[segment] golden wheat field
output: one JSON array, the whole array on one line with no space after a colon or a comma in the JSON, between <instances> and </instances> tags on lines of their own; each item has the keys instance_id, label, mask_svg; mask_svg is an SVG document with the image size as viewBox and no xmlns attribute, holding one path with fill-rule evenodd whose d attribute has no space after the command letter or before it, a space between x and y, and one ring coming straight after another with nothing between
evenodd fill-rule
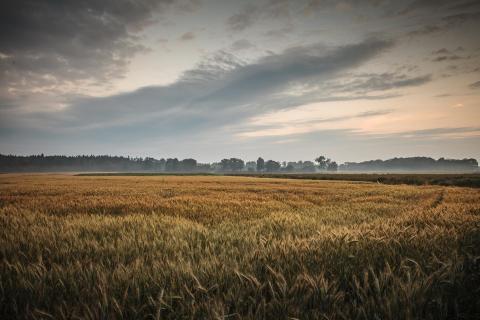
<instances>
[{"instance_id":1,"label":"golden wheat field","mask_svg":"<svg viewBox=\"0 0 480 320\"><path fill-rule=\"evenodd\" d=\"M75 319L439 319L478 319L480 313L480 190L460 187L388 185L371 183L208 176L95 177L60 175L14 175L0 174L0 318Z\"/></svg>"}]
</instances>

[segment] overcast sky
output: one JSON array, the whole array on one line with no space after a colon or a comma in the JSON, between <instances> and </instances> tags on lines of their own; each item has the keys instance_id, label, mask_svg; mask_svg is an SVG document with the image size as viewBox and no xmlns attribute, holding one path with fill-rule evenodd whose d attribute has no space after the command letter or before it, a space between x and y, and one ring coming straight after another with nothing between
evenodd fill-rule
<instances>
[{"instance_id":1,"label":"overcast sky","mask_svg":"<svg viewBox=\"0 0 480 320\"><path fill-rule=\"evenodd\" d=\"M215 161L225 157L238 157L249 160L261 157L278 160L310 160L323 153L340 162L415 155L453 158L480 157L480 1L415 0L411 1L377 0L267 0L263 1L169 0L63 0L8 0L2 2L0 13L0 154L102 154L162 157L195 158L200 161Z\"/></svg>"}]
</instances>

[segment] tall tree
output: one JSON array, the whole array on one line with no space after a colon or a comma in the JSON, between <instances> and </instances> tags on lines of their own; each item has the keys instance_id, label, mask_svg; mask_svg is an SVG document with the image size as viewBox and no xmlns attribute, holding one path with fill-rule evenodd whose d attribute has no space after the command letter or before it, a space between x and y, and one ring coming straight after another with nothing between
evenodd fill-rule
<instances>
[{"instance_id":1,"label":"tall tree","mask_svg":"<svg viewBox=\"0 0 480 320\"><path fill-rule=\"evenodd\" d=\"M244 167L244 161L240 159L236 158L232 158L228 159L222 159L220 165L221 163L221 170L224 171L239 171L243 169Z\"/></svg>"},{"instance_id":2,"label":"tall tree","mask_svg":"<svg viewBox=\"0 0 480 320\"><path fill-rule=\"evenodd\" d=\"M235 158L231 158L230 161L231 170L234 171L241 171L244 167L245 165L243 160L241 159Z\"/></svg>"},{"instance_id":3,"label":"tall tree","mask_svg":"<svg viewBox=\"0 0 480 320\"><path fill-rule=\"evenodd\" d=\"M180 163L181 170L186 171L193 171L196 169L197 165L197 161L194 159L189 158L187 159L183 159Z\"/></svg>"},{"instance_id":4,"label":"tall tree","mask_svg":"<svg viewBox=\"0 0 480 320\"><path fill-rule=\"evenodd\" d=\"M318 168L321 170L326 170L328 165L329 159L326 159L326 157L322 155L322 156L317 157L314 161L318 163Z\"/></svg>"},{"instance_id":5,"label":"tall tree","mask_svg":"<svg viewBox=\"0 0 480 320\"><path fill-rule=\"evenodd\" d=\"M259 157L257 160L256 164L256 168L258 172L260 172L264 170L265 166L265 162L263 158Z\"/></svg>"},{"instance_id":6,"label":"tall tree","mask_svg":"<svg viewBox=\"0 0 480 320\"><path fill-rule=\"evenodd\" d=\"M267 172L274 172L279 171L281 166L280 163L272 160L268 160L265 164L265 168Z\"/></svg>"},{"instance_id":7,"label":"tall tree","mask_svg":"<svg viewBox=\"0 0 480 320\"><path fill-rule=\"evenodd\" d=\"M327 168L328 171L336 172L338 169L338 164L334 161L330 162L329 161Z\"/></svg>"},{"instance_id":8,"label":"tall tree","mask_svg":"<svg viewBox=\"0 0 480 320\"><path fill-rule=\"evenodd\" d=\"M171 172L175 171L179 171L179 160L176 158L169 158L166 160L165 169L166 171L170 171Z\"/></svg>"}]
</instances>

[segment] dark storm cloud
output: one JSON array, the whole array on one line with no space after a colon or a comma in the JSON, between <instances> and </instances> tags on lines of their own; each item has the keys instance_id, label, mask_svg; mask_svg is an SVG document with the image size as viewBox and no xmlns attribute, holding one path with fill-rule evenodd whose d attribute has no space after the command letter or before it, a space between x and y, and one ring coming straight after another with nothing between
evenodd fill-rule
<instances>
[{"instance_id":1,"label":"dark storm cloud","mask_svg":"<svg viewBox=\"0 0 480 320\"><path fill-rule=\"evenodd\" d=\"M57 85L67 81L90 80L105 83L122 76L126 70L129 60L134 54L147 49L139 43L135 34L153 21L153 14L172 2L172 0L140 0L136 1L118 0L106 0L102 1L92 0L79 1L75 0L52 1L44 0L8 0L2 2L0 13L0 74L0 86L29 89L44 85Z\"/></svg>"}]
</instances>

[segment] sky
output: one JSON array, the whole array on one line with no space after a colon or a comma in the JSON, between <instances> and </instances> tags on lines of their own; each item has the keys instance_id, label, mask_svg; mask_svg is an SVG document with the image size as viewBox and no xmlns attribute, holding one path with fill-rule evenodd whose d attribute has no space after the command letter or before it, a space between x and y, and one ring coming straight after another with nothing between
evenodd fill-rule
<instances>
[{"instance_id":1,"label":"sky","mask_svg":"<svg viewBox=\"0 0 480 320\"><path fill-rule=\"evenodd\" d=\"M135 156L193 158L205 163L231 157L253 160L259 156L280 161L311 160L321 154L340 162L413 156L480 159L480 1L413 0L409 1L377 0L259 0L255 1L199 0L63 0L5 0L0 11L0 154L102 154Z\"/></svg>"}]
</instances>

